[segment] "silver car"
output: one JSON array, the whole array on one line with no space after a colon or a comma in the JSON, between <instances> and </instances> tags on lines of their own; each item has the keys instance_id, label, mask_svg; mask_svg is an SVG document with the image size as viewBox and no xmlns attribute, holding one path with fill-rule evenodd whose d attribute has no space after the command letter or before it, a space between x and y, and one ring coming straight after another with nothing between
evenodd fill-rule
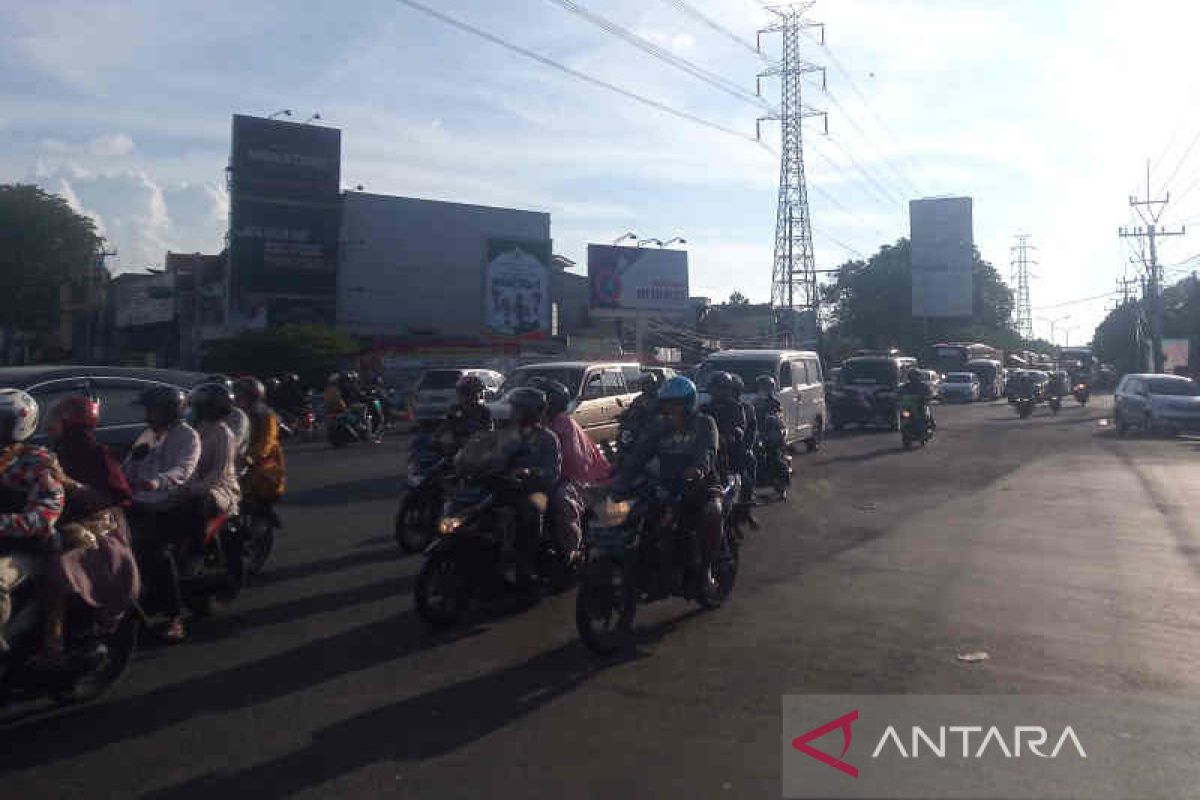
<instances>
[{"instance_id":1,"label":"silver car","mask_svg":"<svg viewBox=\"0 0 1200 800\"><path fill-rule=\"evenodd\" d=\"M1191 378L1165 374L1129 374L1122 378L1114 394L1114 423L1118 433L1123 435L1134 426L1146 433L1176 434L1182 432L1200 432L1200 387Z\"/></svg>"}]
</instances>

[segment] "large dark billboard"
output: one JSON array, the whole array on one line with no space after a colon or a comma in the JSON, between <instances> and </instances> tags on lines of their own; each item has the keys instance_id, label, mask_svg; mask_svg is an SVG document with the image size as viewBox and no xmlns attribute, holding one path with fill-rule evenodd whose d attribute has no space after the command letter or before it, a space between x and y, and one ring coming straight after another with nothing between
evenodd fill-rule
<instances>
[{"instance_id":1,"label":"large dark billboard","mask_svg":"<svg viewBox=\"0 0 1200 800\"><path fill-rule=\"evenodd\" d=\"M287 201L304 200L330 202L337 197L340 187L340 131L332 128L236 115L233 119L231 167L232 191L237 194L279 198Z\"/></svg>"},{"instance_id":2,"label":"large dark billboard","mask_svg":"<svg viewBox=\"0 0 1200 800\"><path fill-rule=\"evenodd\" d=\"M230 235L232 279L236 300L243 313L276 305L265 301L281 295L304 302L331 304L336 288L336 264L339 233L340 131L331 128L234 115L230 167L231 204Z\"/></svg>"}]
</instances>

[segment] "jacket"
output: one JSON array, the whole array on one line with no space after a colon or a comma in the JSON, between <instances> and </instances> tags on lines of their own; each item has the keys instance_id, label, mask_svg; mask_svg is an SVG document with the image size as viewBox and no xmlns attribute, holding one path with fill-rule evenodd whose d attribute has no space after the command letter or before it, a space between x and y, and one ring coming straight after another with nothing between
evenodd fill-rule
<instances>
[{"instance_id":1,"label":"jacket","mask_svg":"<svg viewBox=\"0 0 1200 800\"><path fill-rule=\"evenodd\" d=\"M657 458L659 462L659 478L665 482L681 482L686 471L696 469L703 479L710 483L716 483L716 469L719 440L717 425L713 418L705 414L698 413L692 415L682 431L673 431L665 421L660 420L650 427L621 468L620 477L623 482L630 484L652 459Z\"/></svg>"},{"instance_id":2,"label":"jacket","mask_svg":"<svg viewBox=\"0 0 1200 800\"><path fill-rule=\"evenodd\" d=\"M236 469L236 444L233 434L223 422L207 420L200 423L197 430L201 444L201 453L194 472L176 493L180 495L207 496L222 513L235 513L241 496Z\"/></svg>"},{"instance_id":3,"label":"jacket","mask_svg":"<svg viewBox=\"0 0 1200 800\"><path fill-rule=\"evenodd\" d=\"M278 417L270 408L261 402L252 407L248 415L250 422L250 431L245 456L247 470L242 480L245 498L260 503L273 503L283 495L286 489L286 474L284 454L280 442Z\"/></svg>"},{"instance_id":4,"label":"jacket","mask_svg":"<svg viewBox=\"0 0 1200 800\"><path fill-rule=\"evenodd\" d=\"M17 443L10 445L0 452L0 490L5 496L5 503L12 499L13 505L0 514L0 537L29 537L49 534L63 512L65 501L65 494L60 468L52 455L45 448Z\"/></svg>"},{"instance_id":5,"label":"jacket","mask_svg":"<svg viewBox=\"0 0 1200 800\"><path fill-rule=\"evenodd\" d=\"M192 427L183 422L176 422L160 436L149 427L140 434L122 465L123 470L134 492L133 500L139 503L162 503L168 499L172 491L183 485L192 475L200 458L201 446L198 434ZM133 457L144 445L149 449L141 459ZM151 482L156 485L151 489L139 489L140 482Z\"/></svg>"},{"instance_id":6,"label":"jacket","mask_svg":"<svg viewBox=\"0 0 1200 800\"><path fill-rule=\"evenodd\" d=\"M548 494L558 482L561 476L562 462L560 445L557 436L547 428L538 426L521 433L520 439L509 461L509 469L514 470L529 470L530 475L526 482L526 488L532 492L544 492Z\"/></svg>"},{"instance_id":7,"label":"jacket","mask_svg":"<svg viewBox=\"0 0 1200 800\"><path fill-rule=\"evenodd\" d=\"M609 478L611 469L608 461L595 443L569 414L565 412L557 414L550 423L550 428L559 440L562 463L562 480L583 485L591 485L604 482Z\"/></svg>"}]
</instances>

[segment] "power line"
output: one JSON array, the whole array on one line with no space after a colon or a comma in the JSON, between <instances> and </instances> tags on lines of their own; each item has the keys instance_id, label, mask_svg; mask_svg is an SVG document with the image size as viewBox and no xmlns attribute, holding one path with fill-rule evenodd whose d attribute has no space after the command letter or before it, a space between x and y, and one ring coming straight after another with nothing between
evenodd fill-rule
<instances>
[{"instance_id":1,"label":"power line","mask_svg":"<svg viewBox=\"0 0 1200 800\"><path fill-rule=\"evenodd\" d=\"M1120 294L1120 291L1116 290L1102 294L1048 305L1034 307L1032 311L1043 311L1105 299Z\"/></svg>"},{"instance_id":2,"label":"power line","mask_svg":"<svg viewBox=\"0 0 1200 800\"><path fill-rule=\"evenodd\" d=\"M1200 130L1198 130L1190 142L1176 166L1169 177L1161 184L1165 187L1168 187L1174 179L1190 155L1197 143L1200 143Z\"/></svg>"},{"instance_id":3,"label":"power line","mask_svg":"<svg viewBox=\"0 0 1200 800\"><path fill-rule=\"evenodd\" d=\"M755 54L762 57L762 55L754 44L743 38L720 23L712 19L683 0L662 0L675 7L683 13L697 20Z\"/></svg>"},{"instance_id":4,"label":"power line","mask_svg":"<svg viewBox=\"0 0 1200 800\"><path fill-rule=\"evenodd\" d=\"M511 42L414 0L394 0L460 30L471 34L532 60L557 70L592 85L620 95L626 98L671 115L743 140L754 142L754 138L740 132L616 85L590 75Z\"/></svg>"},{"instance_id":5,"label":"power line","mask_svg":"<svg viewBox=\"0 0 1200 800\"><path fill-rule=\"evenodd\" d=\"M718 74L705 69L662 48L621 25L584 8L572 0L547 0L550 2L582 18L613 36L621 39L655 58L688 74L715 88L740 100L765 108L770 109L770 104L754 93L741 87Z\"/></svg>"}]
</instances>

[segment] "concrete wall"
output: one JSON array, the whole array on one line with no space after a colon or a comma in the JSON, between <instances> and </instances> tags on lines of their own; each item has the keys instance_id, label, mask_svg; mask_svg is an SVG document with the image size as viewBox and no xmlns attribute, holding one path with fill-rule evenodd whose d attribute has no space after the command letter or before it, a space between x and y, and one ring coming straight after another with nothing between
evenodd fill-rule
<instances>
[{"instance_id":1,"label":"concrete wall","mask_svg":"<svg viewBox=\"0 0 1200 800\"><path fill-rule=\"evenodd\" d=\"M481 334L483 270L488 238L550 239L550 215L544 213L351 192L343 195L337 288L337 327L351 333L389 335L472 336Z\"/></svg>"}]
</instances>

